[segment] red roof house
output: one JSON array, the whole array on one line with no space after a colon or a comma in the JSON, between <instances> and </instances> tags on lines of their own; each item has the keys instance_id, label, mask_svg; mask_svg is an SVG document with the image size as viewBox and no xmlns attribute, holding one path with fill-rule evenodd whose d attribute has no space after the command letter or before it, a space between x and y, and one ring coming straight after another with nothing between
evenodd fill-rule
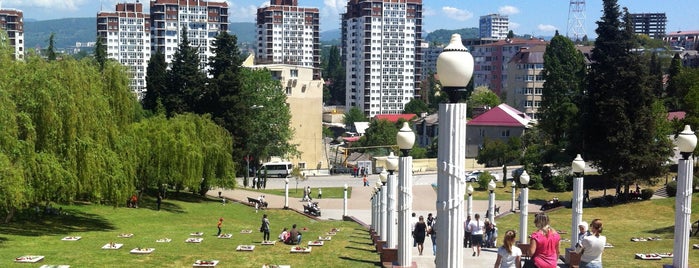
<instances>
[{"instance_id":1,"label":"red roof house","mask_svg":"<svg viewBox=\"0 0 699 268\"><path fill-rule=\"evenodd\" d=\"M418 116L415 114L378 114L374 116L375 121L376 120L386 120L393 123L398 123L399 119L403 119L407 121L409 121Z\"/></svg>"},{"instance_id":2,"label":"red roof house","mask_svg":"<svg viewBox=\"0 0 699 268\"><path fill-rule=\"evenodd\" d=\"M500 104L467 122L466 136L466 158L472 158L477 156L484 143L485 139L500 139L505 141L511 137L517 137L523 135L526 129L530 128L533 120L524 113L517 110L506 104Z\"/></svg>"}]
</instances>

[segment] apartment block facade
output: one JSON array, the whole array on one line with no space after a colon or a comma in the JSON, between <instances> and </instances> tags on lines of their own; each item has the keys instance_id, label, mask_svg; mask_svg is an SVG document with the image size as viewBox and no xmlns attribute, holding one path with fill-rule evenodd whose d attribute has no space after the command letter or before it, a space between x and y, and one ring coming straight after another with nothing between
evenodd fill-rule
<instances>
[{"instance_id":1,"label":"apartment block facade","mask_svg":"<svg viewBox=\"0 0 699 268\"><path fill-rule=\"evenodd\" d=\"M346 70L346 108L357 107L364 112L366 116L373 117L378 114L401 114L404 109L404 105L413 99L422 79L422 54L421 50L422 36L422 0L350 0L347 4L346 13L342 14L342 57Z\"/></svg>"},{"instance_id":2,"label":"apartment block facade","mask_svg":"<svg viewBox=\"0 0 699 268\"><path fill-rule=\"evenodd\" d=\"M699 30L691 30L689 31L677 31L668 33L662 40L676 50L699 50Z\"/></svg>"},{"instance_id":3,"label":"apartment block facade","mask_svg":"<svg viewBox=\"0 0 699 268\"><path fill-rule=\"evenodd\" d=\"M320 50L319 9L310 7L298 7L298 0L270 0L270 5L258 8L256 22L256 61L262 64L276 64L274 63L297 65L312 68L314 79L320 79L321 75L320 68Z\"/></svg>"},{"instance_id":4,"label":"apartment block facade","mask_svg":"<svg viewBox=\"0 0 699 268\"><path fill-rule=\"evenodd\" d=\"M516 39L509 39L481 45L474 45L470 52L474 58L474 73L473 75L474 87L485 86L492 90L496 94L500 95L506 87L506 82L508 78L507 64L520 49L540 45L546 45L545 41L537 39Z\"/></svg>"},{"instance_id":5,"label":"apartment block facade","mask_svg":"<svg viewBox=\"0 0 699 268\"><path fill-rule=\"evenodd\" d=\"M128 68L131 76L129 86L133 93L137 95L138 99L142 99L146 91L146 71L151 54L150 15L143 12L143 4L139 3L118 3L114 12L100 11L97 15L97 33L102 39L106 47L107 57L116 60Z\"/></svg>"},{"instance_id":6,"label":"apartment block facade","mask_svg":"<svg viewBox=\"0 0 699 268\"><path fill-rule=\"evenodd\" d=\"M508 75L506 83L508 86L506 103L515 109L524 113L533 119L539 119L539 110L541 106L544 80L543 76L544 60L544 54L546 50L546 45L542 44L527 48L523 48L517 53L513 57L507 64Z\"/></svg>"},{"instance_id":7,"label":"apartment block facade","mask_svg":"<svg viewBox=\"0 0 699 268\"><path fill-rule=\"evenodd\" d=\"M665 36L666 32L666 28L667 18L665 13L634 13L630 14L635 34L642 34L647 35L653 39L661 39Z\"/></svg>"},{"instance_id":8,"label":"apartment block facade","mask_svg":"<svg viewBox=\"0 0 699 268\"><path fill-rule=\"evenodd\" d=\"M180 43L181 33L183 29L187 29L187 36L191 46L199 49L200 69L206 70L209 57L213 56L212 45L215 38L220 32L227 31L229 26L228 19L228 5L227 1L201 0L151 0L150 5L151 45L151 49L154 54L157 50L163 53L168 64L172 61L176 50Z\"/></svg>"},{"instance_id":9,"label":"apartment block facade","mask_svg":"<svg viewBox=\"0 0 699 268\"><path fill-rule=\"evenodd\" d=\"M509 31L509 19L508 15L492 14L480 16L479 23L479 38L491 38L501 40L506 39Z\"/></svg>"},{"instance_id":10,"label":"apartment block facade","mask_svg":"<svg viewBox=\"0 0 699 268\"><path fill-rule=\"evenodd\" d=\"M23 12L19 10L15 9L0 9L0 29L6 32L8 36L9 45L13 47L14 49L15 58L19 60L23 60L25 51L24 50L24 33Z\"/></svg>"}]
</instances>

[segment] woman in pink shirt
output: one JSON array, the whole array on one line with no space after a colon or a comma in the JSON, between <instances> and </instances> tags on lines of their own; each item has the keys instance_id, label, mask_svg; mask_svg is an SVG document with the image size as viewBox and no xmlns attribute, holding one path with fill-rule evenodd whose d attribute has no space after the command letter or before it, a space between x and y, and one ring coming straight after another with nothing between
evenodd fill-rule
<instances>
[{"instance_id":1,"label":"woman in pink shirt","mask_svg":"<svg viewBox=\"0 0 699 268\"><path fill-rule=\"evenodd\" d=\"M550 221L546 213L538 213L535 217L534 224L539 229L530 235L530 248L531 260L533 261L537 268L556 268L558 260L559 252L560 235L549 225Z\"/></svg>"}]
</instances>

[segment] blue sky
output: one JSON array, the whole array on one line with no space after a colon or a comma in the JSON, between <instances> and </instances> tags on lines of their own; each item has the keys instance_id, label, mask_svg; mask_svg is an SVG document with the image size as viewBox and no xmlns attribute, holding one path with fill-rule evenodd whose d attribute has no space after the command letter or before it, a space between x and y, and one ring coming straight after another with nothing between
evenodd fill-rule
<instances>
[{"instance_id":1,"label":"blue sky","mask_svg":"<svg viewBox=\"0 0 699 268\"><path fill-rule=\"evenodd\" d=\"M478 27L478 16L494 13L509 15L512 30L518 34L531 34L535 36L551 36L557 28L564 35L567 30L569 1L559 0L491 1L439 0L423 0L424 16L423 28L428 32L438 29L454 29L472 27ZM3 8L14 8L23 10L26 18L42 20L71 17L95 17L101 6L105 11L114 10L115 2L136 2L134 0L0 0ZM665 12L668 18L667 31L686 30L699 30L699 12L695 0L618 0L620 7L626 6L633 13ZM344 12L347 0L299 0L299 5L306 7L318 7L321 12L321 31L340 28L339 15ZM267 5L270 1L256 0L243 0L229 1L231 22L254 22L255 11L259 6ZM601 16L602 0L587 0L586 5L585 18L585 28L587 35L594 38L595 23ZM150 0L141 0L147 8Z\"/></svg>"}]
</instances>

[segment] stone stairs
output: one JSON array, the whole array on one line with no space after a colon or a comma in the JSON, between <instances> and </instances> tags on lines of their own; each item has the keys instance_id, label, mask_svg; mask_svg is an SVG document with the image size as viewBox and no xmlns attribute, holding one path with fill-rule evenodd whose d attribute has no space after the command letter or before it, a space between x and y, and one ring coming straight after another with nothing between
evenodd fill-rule
<instances>
[{"instance_id":1,"label":"stone stairs","mask_svg":"<svg viewBox=\"0 0 699 268\"><path fill-rule=\"evenodd\" d=\"M655 191L654 194L651 199L667 198L670 196L667 194L666 187L667 186L663 186Z\"/></svg>"}]
</instances>

